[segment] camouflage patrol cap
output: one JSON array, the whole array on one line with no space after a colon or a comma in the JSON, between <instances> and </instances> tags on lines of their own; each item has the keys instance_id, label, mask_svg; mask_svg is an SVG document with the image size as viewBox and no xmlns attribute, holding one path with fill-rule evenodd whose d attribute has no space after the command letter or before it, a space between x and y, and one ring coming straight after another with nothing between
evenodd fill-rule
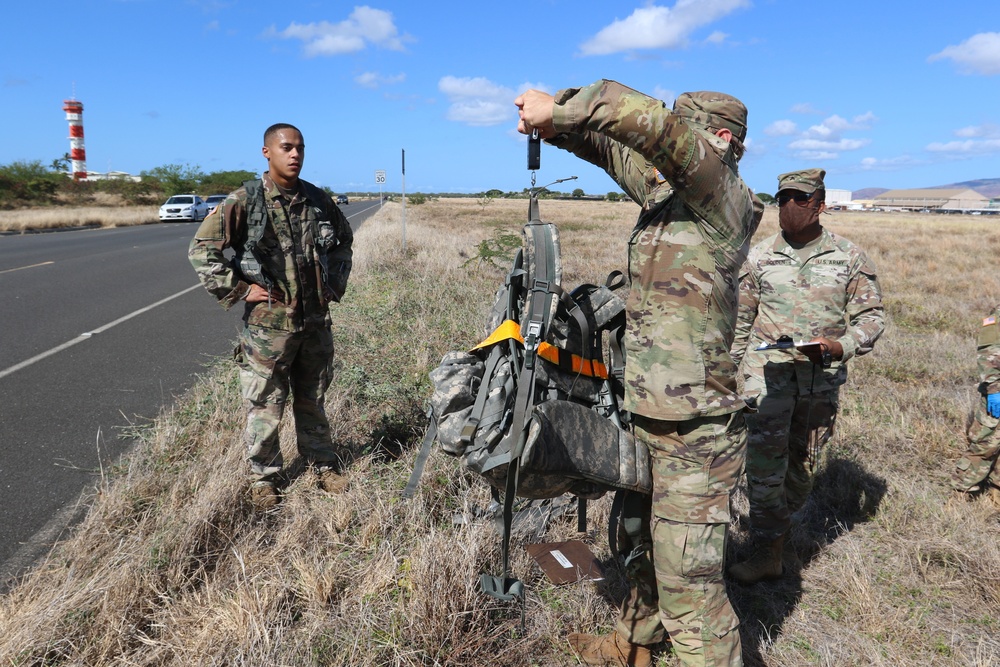
<instances>
[{"instance_id":1,"label":"camouflage patrol cap","mask_svg":"<svg viewBox=\"0 0 1000 667\"><path fill-rule=\"evenodd\" d=\"M818 190L825 190L824 179L826 173L824 169L816 168L807 169L790 172L779 175L778 179L779 183L778 190L779 192L786 189L797 190L810 194Z\"/></svg>"},{"instance_id":2,"label":"camouflage patrol cap","mask_svg":"<svg viewBox=\"0 0 1000 667\"><path fill-rule=\"evenodd\" d=\"M747 131L747 108L740 100L724 93L708 91L684 92L676 98L672 110L679 115L700 124L711 127L729 129L737 139L744 142Z\"/></svg>"}]
</instances>

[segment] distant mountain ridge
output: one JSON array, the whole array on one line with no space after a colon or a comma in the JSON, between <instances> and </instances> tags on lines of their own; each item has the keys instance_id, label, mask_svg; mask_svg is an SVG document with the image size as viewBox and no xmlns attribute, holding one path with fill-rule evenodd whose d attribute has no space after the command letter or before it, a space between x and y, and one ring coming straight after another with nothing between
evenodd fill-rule
<instances>
[{"instance_id":1,"label":"distant mountain ridge","mask_svg":"<svg viewBox=\"0 0 1000 667\"><path fill-rule=\"evenodd\" d=\"M932 189L971 189L987 197L994 198L1000 197L1000 178L994 178L990 179L979 179L945 185L927 186ZM861 199L872 199L878 195L890 190L886 188L865 188L852 192L852 198L856 200Z\"/></svg>"}]
</instances>

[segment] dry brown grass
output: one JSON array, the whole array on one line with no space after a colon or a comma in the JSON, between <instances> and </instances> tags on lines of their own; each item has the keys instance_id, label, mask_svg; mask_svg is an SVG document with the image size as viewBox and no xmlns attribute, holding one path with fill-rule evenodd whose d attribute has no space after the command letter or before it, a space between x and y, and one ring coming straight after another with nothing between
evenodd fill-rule
<instances>
[{"instance_id":1,"label":"dry brown grass","mask_svg":"<svg viewBox=\"0 0 1000 667\"><path fill-rule=\"evenodd\" d=\"M23 232L31 230L46 230L81 227L119 227L158 223L158 206L141 206L129 207L102 205L98 204L91 206L65 206L8 210L0 210L0 232Z\"/></svg>"},{"instance_id":2,"label":"dry brown grass","mask_svg":"<svg viewBox=\"0 0 1000 667\"><path fill-rule=\"evenodd\" d=\"M614 566L605 585L550 586L520 548L515 548L514 570L529 583L525 631L520 633L517 610L478 593L477 574L498 569L498 539L488 524L454 525L455 513L470 514L490 501L484 486L441 452L432 455L415 499L400 500L421 431L428 372L446 351L475 343L502 270L472 259L479 243L499 229L516 233L526 214L526 201L496 201L484 208L472 200L439 200L407 208L407 251L401 251L399 205L389 204L358 233L355 272L347 301L335 309L339 373L328 404L337 439L353 452L351 489L342 496L326 496L298 463L284 502L265 516L253 514L244 498L239 434L244 416L232 366L222 362L148 432L131 456L102 481L84 524L0 600L0 665L574 665L563 637L571 631L608 630L623 586ZM792 547L798 560L784 581L734 591L749 665L990 665L1000 663L1000 512L982 502L955 502L945 487L948 470L964 446L962 432L974 390L974 327L1000 290L989 263L998 242L989 222L952 218L840 213L823 218L828 227L863 245L877 262L891 318L875 353L854 361L839 424L814 494L794 529ZM625 264L624 242L638 210L633 204L542 201L542 216L561 225L567 285L597 281ZM609 560L604 533L608 501L593 503L589 541L598 557ZM550 539L573 537L575 521L555 522ZM289 458L294 457L293 432L286 428L281 439ZM740 553L745 535L737 519L733 548ZM776 229L771 210L760 235Z\"/></svg>"}]
</instances>

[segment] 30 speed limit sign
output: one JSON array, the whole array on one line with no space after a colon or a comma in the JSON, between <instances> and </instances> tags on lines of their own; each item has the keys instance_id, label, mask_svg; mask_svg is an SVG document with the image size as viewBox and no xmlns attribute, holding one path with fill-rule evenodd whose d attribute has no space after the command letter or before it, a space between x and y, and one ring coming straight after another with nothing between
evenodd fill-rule
<instances>
[{"instance_id":1,"label":"30 speed limit sign","mask_svg":"<svg viewBox=\"0 0 1000 667\"><path fill-rule=\"evenodd\" d=\"M375 182L378 184L384 184L386 181L386 172L383 170L375 170Z\"/></svg>"}]
</instances>

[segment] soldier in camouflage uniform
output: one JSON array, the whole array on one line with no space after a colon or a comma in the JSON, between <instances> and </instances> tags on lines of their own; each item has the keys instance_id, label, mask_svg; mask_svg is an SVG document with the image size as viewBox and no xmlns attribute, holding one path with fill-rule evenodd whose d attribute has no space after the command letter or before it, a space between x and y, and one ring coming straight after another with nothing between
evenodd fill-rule
<instances>
[{"instance_id":1,"label":"soldier in camouflage uniform","mask_svg":"<svg viewBox=\"0 0 1000 667\"><path fill-rule=\"evenodd\" d=\"M974 408L971 422L967 428L968 449L957 463L952 476L952 485L955 490L971 496L984 495L1000 506L1000 470L996 464L1000 453L1000 431L996 428L1000 422L1000 305L981 322L977 345L977 356L980 379L978 389L981 396Z\"/></svg>"},{"instance_id":2,"label":"soldier in camouflage uniform","mask_svg":"<svg viewBox=\"0 0 1000 667\"><path fill-rule=\"evenodd\" d=\"M747 415L749 442L746 468L750 509L750 524L759 547L748 560L729 567L730 576L746 584L782 575L781 553L791 514L802 506L812 488L821 450L832 434L839 404L838 391L847 378L847 363L852 357L870 352L884 329L884 314L875 267L859 247L821 227L818 217L825 208L824 169L808 169L780 175L778 197L781 232L754 246L740 276L739 317L732 358L743 362L744 396L755 398L758 411ZM777 342L781 336L816 344L805 348L757 349Z\"/></svg>"},{"instance_id":3,"label":"soldier in camouflage uniform","mask_svg":"<svg viewBox=\"0 0 1000 667\"><path fill-rule=\"evenodd\" d=\"M292 125L276 124L265 131L263 153L269 164L260 181L248 182L234 192L203 221L189 247L189 258L205 288L227 309L244 300L244 329L235 352L243 395L250 403L244 439L250 465L252 503L261 509L276 505L283 462L278 436L284 406L291 392L298 451L316 469L322 487L332 492L346 489L346 479L339 474L339 463L325 410L325 394L330 382L334 352L329 305L343 296L351 267L353 234L348 222L326 192L298 178L304 159L304 143L300 131ZM227 248L234 248L237 257L230 263L222 253Z\"/></svg>"},{"instance_id":4,"label":"soldier in camouflage uniform","mask_svg":"<svg viewBox=\"0 0 1000 667\"><path fill-rule=\"evenodd\" d=\"M635 434L650 447L654 494L639 497L639 525L627 567L632 588L613 634L602 636L575 634L568 639L586 665L651 665L650 647L662 641L665 629L675 653L685 665L742 665L738 621L725 590L723 563L731 492L743 468L746 437L735 366L728 352L734 335L739 271L764 208L741 179L737 167L746 134L746 107L732 96L713 92L684 93L669 110L663 102L605 79L583 88L564 89L553 96L529 90L514 101L520 109L519 131L527 134L536 128L548 142L604 169L643 210L629 240L630 291L627 302L625 408L633 413Z\"/></svg>"}]
</instances>

